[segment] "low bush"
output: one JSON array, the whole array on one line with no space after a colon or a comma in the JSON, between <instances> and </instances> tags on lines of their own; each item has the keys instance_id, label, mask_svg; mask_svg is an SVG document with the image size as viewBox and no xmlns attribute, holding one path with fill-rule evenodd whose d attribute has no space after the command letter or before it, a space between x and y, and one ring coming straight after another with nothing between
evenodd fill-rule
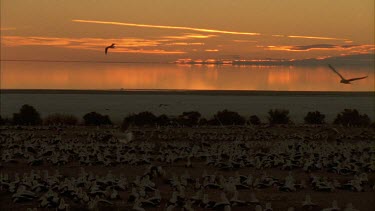
<instances>
[{"instance_id":1,"label":"low bush","mask_svg":"<svg viewBox=\"0 0 375 211\"><path fill-rule=\"evenodd\" d=\"M260 125L261 123L261 122L258 116L254 115L250 116L249 120L250 124L255 125Z\"/></svg>"},{"instance_id":2,"label":"low bush","mask_svg":"<svg viewBox=\"0 0 375 211\"><path fill-rule=\"evenodd\" d=\"M348 127L353 126L369 126L371 122L370 118L365 114L361 115L356 109L344 109L344 111L343 111L337 115L333 123L334 124L336 124L346 126Z\"/></svg>"},{"instance_id":3,"label":"low bush","mask_svg":"<svg viewBox=\"0 0 375 211\"><path fill-rule=\"evenodd\" d=\"M98 113L94 112L89 112L91 113L88 113L83 116L84 124L87 125L97 125L95 126L102 125L111 125L112 123L108 115L102 115Z\"/></svg>"},{"instance_id":4,"label":"low bush","mask_svg":"<svg viewBox=\"0 0 375 211\"><path fill-rule=\"evenodd\" d=\"M55 114L51 114L44 118L44 124L49 125L76 125L78 122L78 118L72 115L56 113Z\"/></svg>"},{"instance_id":5,"label":"low bush","mask_svg":"<svg viewBox=\"0 0 375 211\"><path fill-rule=\"evenodd\" d=\"M128 115L128 116L124 118L122 126L123 125L129 125L144 126L148 125L149 126L155 125L157 122L157 118L153 113L146 111L144 112L140 112L142 113Z\"/></svg>"},{"instance_id":6,"label":"low bush","mask_svg":"<svg viewBox=\"0 0 375 211\"><path fill-rule=\"evenodd\" d=\"M218 122L221 125L244 125L246 121L245 122L245 118L241 116L236 112L229 111L225 109L226 110L220 111L218 111L217 114L214 115L214 117L209 123L216 125L217 125Z\"/></svg>"},{"instance_id":7,"label":"low bush","mask_svg":"<svg viewBox=\"0 0 375 211\"><path fill-rule=\"evenodd\" d=\"M324 124L325 122L325 115L320 113L319 111L314 111L316 112L308 112L306 116L304 118L304 122L307 124Z\"/></svg>"},{"instance_id":8,"label":"low bush","mask_svg":"<svg viewBox=\"0 0 375 211\"><path fill-rule=\"evenodd\" d=\"M0 115L0 125L10 125L14 124L12 123L12 119L6 117L4 118L3 119Z\"/></svg>"},{"instance_id":9,"label":"low bush","mask_svg":"<svg viewBox=\"0 0 375 211\"><path fill-rule=\"evenodd\" d=\"M42 120L40 116L39 112L37 112L35 108L32 106L25 104L20 109L19 113L14 113L13 116L13 124L18 125L38 125L42 123Z\"/></svg>"},{"instance_id":10,"label":"low bush","mask_svg":"<svg viewBox=\"0 0 375 211\"><path fill-rule=\"evenodd\" d=\"M219 126L223 124L216 118L212 118L208 120L207 121L207 125L214 126Z\"/></svg>"},{"instance_id":11,"label":"low bush","mask_svg":"<svg viewBox=\"0 0 375 211\"><path fill-rule=\"evenodd\" d=\"M208 120L205 118L200 118L198 122L198 125L203 126L208 125Z\"/></svg>"},{"instance_id":12,"label":"low bush","mask_svg":"<svg viewBox=\"0 0 375 211\"><path fill-rule=\"evenodd\" d=\"M291 121L289 115L289 110L282 109L278 109L272 110L272 109L268 111L269 116L268 119L270 124L287 124L291 123Z\"/></svg>"},{"instance_id":13,"label":"low bush","mask_svg":"<svg viewBox=\"0 0 375 211\"><path fill-rule=\"evenodd\" d=\"M199 120L201 116L201 114L199 112L195 111L190 111L188 112L183 112L183 114L178 117L178 121L180 125L191 126L197 125Z\"/></svg>"},{"instance_id":14,"label":"low bush","mask_svg":"<svg viewBox=\"0 0 375 211\"><path fill-rule=\"evenodd\" d=\"M161 115L157 117L156 118L156 124L160 126L166 126L170 124L170 120L168 116L164 114L162 115Z\"/></svg>"},{"instance_id":15,"label":"low bush","mask_svg":"<svg viewBox=\"0 0 375 211\"><path fill-rule=\"evenodd\" d=\"M181 121L179 117L180 116L171 116L169 117L169 121L168 125L175 127L179 127L181 126L180 121Z\"/></svg>"}]
</instances>

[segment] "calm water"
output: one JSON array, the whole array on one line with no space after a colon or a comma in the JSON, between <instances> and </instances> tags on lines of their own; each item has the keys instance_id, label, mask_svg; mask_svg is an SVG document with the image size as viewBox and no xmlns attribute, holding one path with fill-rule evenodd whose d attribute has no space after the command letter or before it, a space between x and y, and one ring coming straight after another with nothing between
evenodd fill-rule
<instances>
[{"instance_id":1,"label":"calm water","mask_svg":"<svg viewBox=\"0 0 375 211\"><path fill-rule=\"evenodd\" d=\"M141 64L88 63L52 63L30 62L1 62L1 89L122 89L182 89L205 90L255 90L300 91L374 91L374 67L362 66L336 66L343 76L348 78L369 75L367 79L354 82L352 85L339 84L339 77L326 66L239 66L224 65L220 66L210 65Z\"/></svg>"},{"instance_id":2,"label":"calm water","mask_svg":"<svg viewBox=\"0 0 375 211\"><path fill-rule=\"evenodd\" d=\"M8 89L153 89L181 89L204 90L260 90L293 91L369 91L374 92L374 69L365 66L337 67L343 75L349 78L369 75L366 80L357 81L351 85L340 84L338 76L325 66L269 66L265 67L253 66L213 66L157 64L63 63L7 62L2 62L1 77L1 89ZM275 91L267 94L234 95L182 95L175 92L167 94L139 94L135 92L131 94L85 94L67 93L63 94L19 93L2 93L0 97L1 115L10 117L24 104L33 105L44 116L55 112L72 114L82 117L86 112L94 111L109 115L113 121L121 121L127 114L149 110L156 114L179 115L184 111L195 110L201 112L205 117L210 117L219 110L228 109L238 112L243 115L251 115L255 114L266 120L268 109L282 108L290 110L290 114L294 122L302 122L307 112L318 110L327 115L327 121L332 121L339 112L346 108L355 108L375 119L375 95L370 93L364 94L342 94L338 93L304 94L289 93L281 95Z\"/></svg>"}]
</instances>

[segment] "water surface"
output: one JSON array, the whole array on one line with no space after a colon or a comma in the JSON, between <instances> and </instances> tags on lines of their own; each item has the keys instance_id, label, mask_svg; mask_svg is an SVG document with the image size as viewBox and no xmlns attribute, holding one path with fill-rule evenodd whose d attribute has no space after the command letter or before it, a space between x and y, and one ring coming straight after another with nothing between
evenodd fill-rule
<instances>
[{"instance_id":1,"label":"water surface","mask_svg":"<svg viewBox=\"0 0 375 211\"><path fill-rule=\"evenodd\" d=\"M73 63L53 62L3 62L1 64L1 89L97 89L101 90L112 89L172 89L195 90L265 90L288 91L374 91L374 72L373 67L365 66L337 66L338 70L347 78L369 75L368 79L356 81L351 85L339 84L340 78L326 66L245 66L219 65L187 65L165 64L134 64L112 63L87 63L77 62Z\"/></svg>"}]
</instances>

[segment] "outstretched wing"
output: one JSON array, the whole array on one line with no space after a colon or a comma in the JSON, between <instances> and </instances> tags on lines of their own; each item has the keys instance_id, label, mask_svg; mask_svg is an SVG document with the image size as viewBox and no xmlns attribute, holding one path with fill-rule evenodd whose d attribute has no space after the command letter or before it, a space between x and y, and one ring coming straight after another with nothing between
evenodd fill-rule
<instances>
[{"instance_id":1,"label":"outstretched wing","mask_svg":"<svg viewBox=\"0 0 375 211\"><path fill-rule=\"evenodd\" d=\"M362 77L356 78L348 79L348 81L352 81L364 79L368 77L369 76L364 76L366 77Z\"/></svg>"},{"instance_id":2,"label":"outstretched wing","mask_svg":"<svg viewBox=\"0 0 375 211\"><path fill-rule=\"evenodd\" d=\"M339 72L334 69L334 67L329 64L328 63L329 68L333 71L338 75L339 75L341 79L346 80Z\"/></svg>"}]
</instances>

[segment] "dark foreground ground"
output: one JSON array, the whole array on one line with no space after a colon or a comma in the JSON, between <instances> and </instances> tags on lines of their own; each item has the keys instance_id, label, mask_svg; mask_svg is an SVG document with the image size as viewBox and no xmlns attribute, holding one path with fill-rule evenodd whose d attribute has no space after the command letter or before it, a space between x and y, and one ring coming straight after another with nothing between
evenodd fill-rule
<instances>
[{"instance_id":1,"label":"dark foreground ground","mask_svg":"<svg viewBox=\"0 0 375 211\"><path fill-rule=\"evenodd\" d=\"M226 205L225 210L255 210L255 206L259 204L264 209L269 202L274 210L287 210L292 207L296 210L319 210L332 207L332 201L336 200L339 208L346 211L347 204L351 202L356 210L375 210L375 132L373 128L334 128L330 126L316 127L299 125L286 127L255 127L163 128L133 128L132 136L113 128L79 127L2 127L0 138L0 210L26 210L26 208L72 210L92 209L97 210L220 210L224 210L220 203ZM307 194L311 196L310 206L303 206ZM199 193L206 194L211 204L206 201ZM160 198L154 199L160 191ZM176 195L177 200L172 199L172 195ZM252 195L259 201L253 200Z\"/></svg>"}]
</instances>

